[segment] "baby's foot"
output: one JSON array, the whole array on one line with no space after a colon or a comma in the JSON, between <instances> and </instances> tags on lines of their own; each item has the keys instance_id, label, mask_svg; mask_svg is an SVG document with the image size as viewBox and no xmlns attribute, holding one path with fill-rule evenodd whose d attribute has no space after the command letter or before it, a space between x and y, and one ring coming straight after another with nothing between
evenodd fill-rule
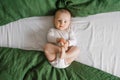
<instances>
[{"instance_id":1,"label":"baby's foot","mask_svg":"<svg viewBox=\"0 0 120 80\"><path fill-rule=\"evenodd\" d=\"M65 48L63 47L61 47L61 51L60 56L61 59L64 59L66 56Z\"/></svg>"}]
</instances>

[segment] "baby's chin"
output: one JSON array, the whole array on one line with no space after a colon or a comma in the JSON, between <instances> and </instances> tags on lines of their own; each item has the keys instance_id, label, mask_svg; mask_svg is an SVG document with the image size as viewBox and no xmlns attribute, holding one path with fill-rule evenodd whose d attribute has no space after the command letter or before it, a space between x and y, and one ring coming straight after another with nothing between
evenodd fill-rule
<instances>
[{"instance_id":1,"label":"baby's chin","mask_svg":"<svg viewBox=\"0 0 120 80\"><path fill-rule=\"evenodd\" d=\"M65 29L60 29L62 28L58 29L64 31L62 30L67 30Z\"/></svg>"},{"instance_id":2,"label":"baby's chin","mask_svg":"<svg viewBox=\"0 0 120 80\"><path fill-rule=\"evenodd\" d=\"M68 28L60 27L59 26L59 30L66 30Z\"/></svg>"}]
</instances>

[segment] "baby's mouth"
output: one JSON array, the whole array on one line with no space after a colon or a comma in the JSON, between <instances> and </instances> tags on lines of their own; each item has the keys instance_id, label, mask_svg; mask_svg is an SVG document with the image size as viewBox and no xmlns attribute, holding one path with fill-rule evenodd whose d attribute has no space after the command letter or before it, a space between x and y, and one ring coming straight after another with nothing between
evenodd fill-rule
<instances>
[{"instance_id":1,"label":"baby's mouth","mask_svg":"<svg viewBox=\"0 0 120 80\"><path fill-rule=\"evenodd\" d=\"M62 27L64 26L59 26Z\"/></svg>"}]
</instances>

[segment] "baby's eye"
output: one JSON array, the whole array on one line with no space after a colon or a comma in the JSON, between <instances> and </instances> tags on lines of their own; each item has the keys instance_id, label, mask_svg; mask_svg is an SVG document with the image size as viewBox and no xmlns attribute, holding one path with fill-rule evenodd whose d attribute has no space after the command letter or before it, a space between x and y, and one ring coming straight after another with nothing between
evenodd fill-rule
<instances>
[{"instance_id":1,"label":"baby's eye","mask_svg":"<svg viewBox=\"0 0 120 80\"><path fill-rule=\"evenodd\" d=\"M61 20L58 20L58 22L61 22Z\"/></svg>"},{"instance_id":2,"label":"baby's eye","mask_svg":"<svg viewBox=\"0 0 120 80\"><path fill-rule=\"evenodd\" d=\"M65 24L67 21L64 21Z\"/></svg>"}]
</instances>

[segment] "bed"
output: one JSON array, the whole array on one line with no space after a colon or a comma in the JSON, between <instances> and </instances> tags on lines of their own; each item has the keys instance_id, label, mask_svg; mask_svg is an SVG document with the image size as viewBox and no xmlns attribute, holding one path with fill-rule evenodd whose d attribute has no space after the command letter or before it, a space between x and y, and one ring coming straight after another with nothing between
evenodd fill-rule
<instances>
[{"instance_id":1,"label":"bed","mask_svg":"<svg viewBox=\"0 0 120 80\"><path fill-rule=\"evenodd\" d=\"M0 0L0 80L120 80L120 61L119 63L120 57L120 49L119 51L120 44L119 39L120 41L119 33L120 35L120 27L119 29L120 23L120 10L120 1L116 0L75 0L77 1L71 0L51 0L53 1L45 0L37 0L33 1L27 0L13 0L13 3L9 0ZM71 27L76 31L76 35L78 43L78 47L80 48L80 53L78 57L76 59L68 68L62 69L58 69L51 66L47 60L45 56L43 51L43 47L47 41L46 39L46 35L49 28L53 26L52 22L54 10L60 7L64 7L70 10L74 16L72 19Z\"/></svg>"}]
</instances>

